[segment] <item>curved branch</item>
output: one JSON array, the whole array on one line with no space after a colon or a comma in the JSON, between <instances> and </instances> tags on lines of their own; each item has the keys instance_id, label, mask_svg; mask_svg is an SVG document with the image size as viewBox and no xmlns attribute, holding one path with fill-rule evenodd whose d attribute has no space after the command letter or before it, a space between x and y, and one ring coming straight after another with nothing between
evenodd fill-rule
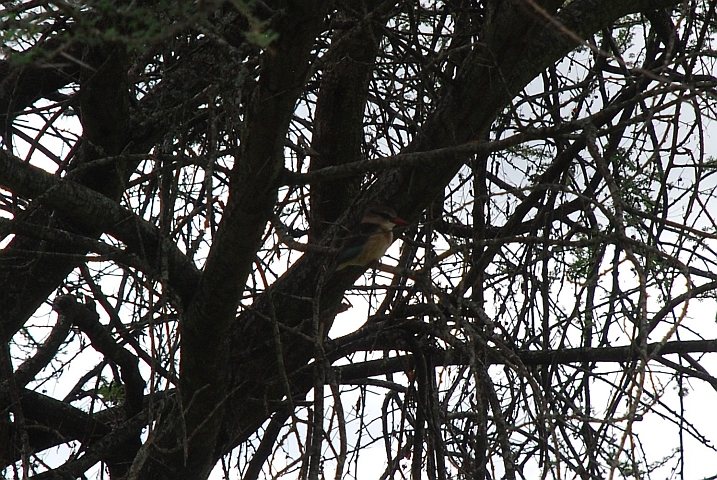
<instances>
[{"instance_id":1,"label":"curved branch","mask_svg":"<svg viewBox=\"0 0 717 480\"><path fill-rule=\"evenodd\" d=\"M190 260L174 245L167 245L162 240L161 234L155 226L135 215L107 197L73 181L60 179L45 171L26 163L5 151L0 150L0 185L20 196L34 200L58 212L64 217L83 227L104 231L125 243L130 251L146 259L146 264L152 266L160 266L160 245L165 249L169 270L169 286L178 294L184 305L188 304L195 291L199 278L199 271ZM11 325L15 328L6 328L6 332L15 332L19 326Z\"/></svg>"},{"instance_id":2,"label":"curved branch","mask_svg":"<svg viewBox=\"0 0 717 480\"><path fill-rule=\"evenodd\" d=\"M69 334L71 322L66 317L58 316L58 320L45 341L37 349L34 355L23 362L14 372L14 381L17 387L23 387L33 380L40 371L47 366L57 353L60 346L65 340Z\"/></svg>"},{"instance_id":3,"label":"curved branch","mask_svg":"<svg viewBox=\"0 0 717 480\"><path fill-rule=\"evenodd\" d=\"M74 297L66 295L57 297L52 305L61 318L67 319L89 337L93 347L110 361L115 363L120 367L121 377L125 385L125 409L128 416L133 416L142 410L143 394L146 384L139 371L138 366L139 362L137 357L127 350L121 347L103 325L99 323L99 315L94 311L90 310L88 306L79 304Z\"/></svg>"}]
</instances>

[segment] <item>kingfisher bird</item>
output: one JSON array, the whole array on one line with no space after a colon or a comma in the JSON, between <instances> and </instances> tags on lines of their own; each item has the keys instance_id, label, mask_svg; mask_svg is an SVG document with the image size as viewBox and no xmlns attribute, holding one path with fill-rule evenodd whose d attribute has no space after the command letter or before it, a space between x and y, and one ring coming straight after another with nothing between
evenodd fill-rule
<instances>
[{"instance_id":1,"label":"kingfisher bird","mask_svg":"<svg viewBox=\"0 0 717 480\"><path fill-rule=\"evenodd\" d=\"M337 257L337 271L351 265L366 266L382 257L393 241L393 227L402 226L409 224L405 220L397 216L395 211L391 208L383 206L377 206L368 210L354 232L347 237Z\"/></svg>"}]
</instances>

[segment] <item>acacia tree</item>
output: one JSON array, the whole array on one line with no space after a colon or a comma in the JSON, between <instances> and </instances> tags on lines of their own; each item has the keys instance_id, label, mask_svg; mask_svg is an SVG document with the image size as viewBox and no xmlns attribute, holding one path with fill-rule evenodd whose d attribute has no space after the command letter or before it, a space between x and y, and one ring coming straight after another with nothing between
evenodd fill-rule
<instances>
[{"instance_id":1,"label":"acacia tree","mask_svg":"<svg viewBox=\"0 0 717 480\"><path fill-rule=\"evenodd\" d=\"M142 2L90 1L4 1L0 74L2 242L0 280L0 458L7 478L71 478L194 479L223 474L227 478L578 478L634 477L663 467L685 477L688 436L709 448L708 434L685 413L685 392L697 382L717 387L708 362L717 347L717 331L703 319L717 291L713 175L717 170L708 131L715 114L715 0L449 0L441 2L384 1ZM388 205L410 222L382 264L336 270L336 249L371 205ZM641 444L639 420L663 429L671 454L653 454ZM379 473L366 473L368 457Z\"/></svg>"}]
</instances>

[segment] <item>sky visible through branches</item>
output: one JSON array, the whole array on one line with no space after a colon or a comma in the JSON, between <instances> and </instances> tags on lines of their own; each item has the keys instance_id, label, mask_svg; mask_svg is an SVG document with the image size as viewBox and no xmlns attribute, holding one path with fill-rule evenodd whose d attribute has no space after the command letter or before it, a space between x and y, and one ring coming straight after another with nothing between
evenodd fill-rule
<instances>
[{"instance_id":1,"label":"sky visible through branches","mask_svg":"<svg viewBox=\"0 0 717 480\"><path fill-rule=\"evenodd\" d=\"M365 2L356 5L194 2L126 5L121 2L5 2L0 13L4 42L0 103L4 107L0 185L0 309L6 311L1 333L8 348L0 364L1 450L5 477L170 478L429 478L713 478L717 459L714 410L717 339L717 153L714 1L650 2L531 1ZM336 271L335 254L369 206L387 204L409 221L380 263Z\"/></svg>"}]
</instances>

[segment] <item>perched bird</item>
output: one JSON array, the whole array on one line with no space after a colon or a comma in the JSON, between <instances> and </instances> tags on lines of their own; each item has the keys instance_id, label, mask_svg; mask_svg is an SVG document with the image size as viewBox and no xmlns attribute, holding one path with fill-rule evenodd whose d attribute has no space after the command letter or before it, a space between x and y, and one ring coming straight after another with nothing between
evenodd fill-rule
<instances>
[{"instance_id":1,"label":"perched bird","mask_svg":"<svg viewBox=\"0 0 717 480\"><path fill-rule=\"evenodd\" d=\"M393 227L407 225L406 221L397 216L395 211L388 207L378 206L372 208L366 213L358 227L351 235L347 237L337 257L337 271L351 265L366 266L372 262L381 258L393 241Z\"/></svg>"}]
</instances>

